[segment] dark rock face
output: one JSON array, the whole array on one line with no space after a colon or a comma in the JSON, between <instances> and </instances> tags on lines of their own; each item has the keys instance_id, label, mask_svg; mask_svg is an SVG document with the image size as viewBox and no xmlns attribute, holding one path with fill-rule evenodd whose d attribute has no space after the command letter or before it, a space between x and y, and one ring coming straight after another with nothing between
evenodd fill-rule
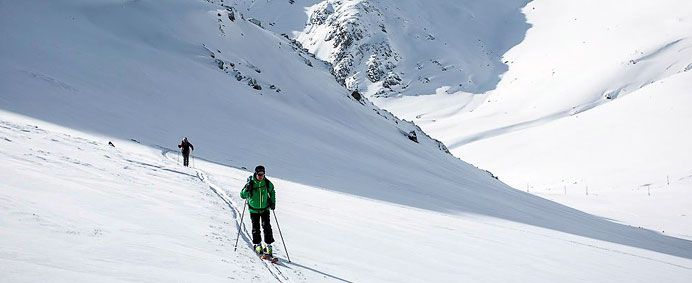
<instances>
[{"instance_id":1,"label":"dark rock face","mask_svg":"<svg viewBox=\"0 0 692 283\"><path fill-rule=\"evenodd\" d=\"M391 47L384 36L380 36L387 33L382 13L368 1L357 2L343 1L326 1L317 5L309 17L308 29L319 29L326 30L324 41L329 42L333 48L328 60L332 65L332 73L337 81L350 90L358 90L359 83L364 79L374 83L381 81L395 68L400 57ZM388 88L397 84L393 78L387 84ZM390 76L399 76L394 74Z\"/></svg>"},{"instance_id":2,"label":"dark rock face","mask_svg":"<svg viewBox=\"0 0 692 283\"><path fill-rule=\"evenodd\" d=\"M335 78L340 84L345 85L345 81L351 74L354 66L353 59L353 55L349 54L343 54L343 57L336 61L332 69L332 73L335 77Z\"/></svg>"},{"instance_id":3,"label":"dark rock face","mask_svg":"<svg viewBox=\"0 0 692 283\"><path fill-rule=\"evenodd\" d=\"M408 137L410 140L415 142L418 143L418 139L415 131L411 131L410 133L409 131Z\"/></svg>"},{"instance_id":4,"label":"dark rock face","mask_svg":"<svg viewBox=\"0 0 692 283\"><path fill-rule=\"evenodd\" d=\"M262 23L261 21L255 18L249 18L248 21L262 28L263 28Z\"/></svg>"},{"instance_id":5,"label":"dark rock face","mask_svg":"<svg viewBox=\"0 0 692 283\"><path fill-rule=\"evenodd\" d=\"M252 87L252 88L256 90L260 90L263 88L257 83L256 79L253 78L248 81L248 85Z\"/></svg>"},{"instance_id":6,"label":"dark rock face","mask_svg":"<svg viewBox=\"0 0 692 283\"><path fill-rule=\"evenodd\" d=\"M362 98L361 94L357 91L353 91L351 94L352 97L358 101L361 101L362 99Z\"/></svg>"},{"instance_id":7,"label":"dark rock face","mask_svg":"<svg viewBox=\"0 0 692 283\"><path fill-rule=\"evenodd\" d=\"M334 9L332 5L328 2L324 2L321 7L315 10L315 12L310 15L309 22L315 25L321 25L326 23L328 16L334 13Z\"/></svg>"},{"instance_id":8,"label":"dark rock face","mask_svg":"<svg viewBox=\"0 0 692 283\"><path fill-rule=\"evenodd\" d=\"M392 87L400 84L402 80L398 75L392 72L389 72L383 80L383 82L382 86L385 88L391 88Z\"/></svg>"},{"instance_id":9,"label":"dark rock face","mask_svg":"<svg viewBox=\"0 0 692 283\"><path fill-rule=\"evenodd\" d=\"M225 8L227 9L228 19L232 22L236 21L235 20L235 17L234 8L230 7Z\"/></svg>"},{"instance_id":10,"label":"dark rock face","mask_svg":"<svg viewBox=\"0 0 692 283\"><path fill-rule=\"evenodd\" d=\"M310 7L307 24L299 39L304 45L319 54L320 58L331 63L336 81L350 90L368 90L368 95L376 94L380 96L433 94L441 86L455 86L453 92L461 91L473 93L483 93L495 88L511 62L502 58L502 54L521 42L530 26L521 10L529 0L497 0L493 3L481 0L453 1L433 4L421 1L421 11L410 11L411 6L401 4L396 0L324 0ZM460 12L452 17L447 16L434 18L437 14L429 14L425 11L428 4L446 8L450 11ZM458 32L447 28L456 25L461 27ZM476 13L483 15L482 19L476 19ZM485 6L489 9L477 9Z\"/></svg>"},{"instance_id":11,"label":"dark rock face","mask_svg":"<svg viewBox=\"0 0 692 283\"><path fill-rule=\"evenodd\" d=\"M373 54L370 58L367 63L367 75L368 79L372 82L379 82L384 74L384 72L382 69L380 64L381 64L379 60L377 60L377 56Z\"/></svg>"},{"instance_id":12,"label":"dark rock face","mask_svg":"<svg viewBox=\"0 0 692 283\"><path fill-rule=\"evenodd\" d=\"M225 65L224 61L217 59L215 59L215 63L216 63L218 68L222 70L224 70L224 65Z\"/></svg>"}]
</instances>

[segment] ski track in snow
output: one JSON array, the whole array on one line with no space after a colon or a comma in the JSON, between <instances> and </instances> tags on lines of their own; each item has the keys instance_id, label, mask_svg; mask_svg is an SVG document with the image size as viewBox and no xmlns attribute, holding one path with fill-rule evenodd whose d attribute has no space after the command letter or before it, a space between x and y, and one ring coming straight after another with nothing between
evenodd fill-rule
<instances>
[{"instance_id":1,"label":"ski track in snow","mask_svg":"<svg viewBox=\"0 0 692 283\"><path fill-rule=\"evenodd\" d=\"M251 246L249 229L240 219L241 211L238 198L233 198L220 186L210 180L218 175L211 175L200 169L194 168L189 174L175 169L181 166L176 160L177 151L158 146L152 146L160 149L157 154L161 154L163 158L139 158L135 155L131 156L121 154L119 149L114 157L120 159L129 165L139 167L145 170L164 171L180 174L194 179L198 179L209 187L231 210L231 216L235 220L238 231L240 231L246 246ZM554 235L548 232L535 231L529 228L517 227L480 220L476 220L478 224L488 227L496 227L509 231L515 231L520 233L547 239L551 241L558 241L591 249L601 250L614 256L623 255L680 268L687 270L692 270L692 266L686 266L672 262L625 250L621 247L601 244L584 239L577 239ZM45 130L31 124L0 121L0 127L8 129L15 132L19 135L41 135L45 136L44 140L52 139L54 141L72 141L72 148L83 148L88 151L90 146L96 147L105 145L89 138L83 138L77 135ZM258 267L255 262L259 259L271 275L279 282L300 282L313 281L306 278L304 273L315 274L320 272L298 264L292 266L280 264L276 265L260 259L253 255L247 267L243 264L242 268ZM322 274L338 281L349 282L345 280L326 274ZM212 194L202 187L195 186L206 192L209 197L216 199ZM74 164L93 167L84 161ZM61 159L65 162L73 162L78 160ZM214 201L214 206L223 205L219 202ZM37 138L31 136L27 136L28 140ZM224 165L225 169L233 166ZM89 162L95 165L100 165L95 162ZM15 136L7 136L18 140ZM271 280L268 276L263 280ZM319 279L314 281L323 282ZM243 180L237 178L238 182Z\"/></svg>"},{"instance_id":2,"label":"ski track in snow","mask_svg":"<svg viewBox=\"0 0 692 283\"><path fill-rule=\"evenodd\" d=\"M207 177L206 173L200 169L194 168L197 173L198 178L209 186L210 189L215 193L232 209L236 223L238 227L242 231L246 244L250 245L249 238L250 240L250 234L247 228L243 222L237 217L240 211L236 203L217 186L210 181ZM280 282L291 282L289 278L281 272L277 265L271 263L266 260L260 259L265 266L274 277Z\"/></svg>"},{"instance_id":3,"label":"ski track in snow","mask_svg":"<svg viewBox=\"0 0 692 283\"><path fill-rule=\"evenodd\" d=\"M515 228L487 222L484 222L483 224L530 234L546 238L567 242L573 244L611 252L630 256L677 267L689 270L692 270L692 267L685 266L636 254L596 245L552 236L536 232L529 231L524 229ZM237 216L241 213L236 203L222 190L216 185L211 182L204 171L196 168L192 168L197 172L197 177L202 181L208 185L210 189L222 199L232 210L233 216L236 221L237 226L241 229L241 223ZM276 279L281 282L292 282L279 269L277 266L262 260L263 263ZM246 226L242 223L243 234L242 235L245 242L250 246L250 234ZM162 153L166 155L167 151ZM170 159L167 155L166 157Z\"/></svg>"},{"instance_id":4,"label":"ski track in snow","mask_svg":"<svg viewBox=\"0 0 692 283\"><path fill-rule=\"evenodd\" d=\"M228 205L233 215L232 216L236 222L236 226L241 230L243 239L248 246L250 246L250 233L245 225L238 216L242 214L237 204L222 190L215 184L211 182L204 171L197 168L192 167L197 173L196 177L209 186L210 191L211 190ZM292 282L278 267L283 259L280 258L279 263L275 264L271 263L266 260L260 259L263 264L276 280L280 282ZM162 151L162 155L170 161L176 161L166 154L174 152L173 150L158 146ZM294 271L296 274L301 275L299 271ZM193 162L190 163L194 166ZM299 276L303 278L305 276Z\"/></svg>"}]
</instances>

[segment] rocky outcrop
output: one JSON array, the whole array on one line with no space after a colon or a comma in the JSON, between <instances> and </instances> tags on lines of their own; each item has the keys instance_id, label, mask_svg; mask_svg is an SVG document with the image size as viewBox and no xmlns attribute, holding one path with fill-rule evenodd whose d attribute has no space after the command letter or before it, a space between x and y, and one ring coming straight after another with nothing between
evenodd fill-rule
<instances>
[{"instance_id":1,"label":"rocky outcrop","mask_svg":"<svg viewBox=\"0 0 692 283\"><path fill-rule=\"evenodd\" d=\"M449 154L447 147L441 142L424 133L417 125L412 122L400 119L388 111L375 106L360 90L360 85L377 84L381 86L376 95L385 95L407 87L403 82L403 73L396 70L401 57L391 46L386 36L387 30L380 11L365 0L341 1L323 1L313 8L307 24L313 27L313 34L320 34L330 47L328 62L318 59L305 45L311 42L292 39L286 34L281 34L282 39L279 43L279 49L288 46L309 66L321 63L330 70L338 82L351 91L350 96L356 102L369 109L386 120L390 121L400 132L402 138L423 146L436 148ZM268 91L281 92L281 87L262 79L262 69L244 58L232 58L233 62L216 49L212 50L204 46L209 54L211 64L237 81L257 90L259 94ZM264 30L263 22L259 19L245 16L235 8L222 5L224 9L217 12L219 29L223 35L225 24L238 20L250 22Z\"/></svg>"},{"instance_id":2,"label":"rocky outcrop","mask_svg":"<svg viewBox=\"0 0 692 283\"><path fill-rule=\"evenodd\" d=\"M332 73L337 81L350 90L358 90L364 80L374 83L383 82L381 86L385 93L393 91L401 83L401 74L395 70L400 56L391 46L386 35L387 31L382 13L371 3L363 0L349 1L329 0L320 3L312 7L305 33L300 38L304 45L309 45L310 49L324 42L330 45L330 54L326 60L332 64ZM312 34L327 34L322 38L316 38Z\"/></svg>"}]
</instances>

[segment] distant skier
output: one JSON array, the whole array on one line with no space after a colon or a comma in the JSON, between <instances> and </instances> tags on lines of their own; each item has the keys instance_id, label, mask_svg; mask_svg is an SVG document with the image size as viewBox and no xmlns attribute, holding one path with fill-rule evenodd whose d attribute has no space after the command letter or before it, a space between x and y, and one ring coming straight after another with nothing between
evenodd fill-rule
<instances>
[{"instance_id":1,"label":"distant skier","mask_svg":"<svg viewBox=\"0 0 692 283\"><path fill-rule=\"evenodd\" d=\"M189 164L189 159L190 151L195 149L194 148L194 147L188 140L186 136L178 146L180 148L182 148L182 152L184 161L184 166L186 166L186 168Z\"/></svg>"},{"instance_id":2,"label":"distant skier","mask_svg":"<svg viewBox=\"0 0 692 283\"><path fill-rule=\"evenodd\" d=\"M260 165L255 168L254 174L248 178L247 182L241 191L240 195L242 199L247 199L252 225L252 235L253 247L256 252L261 255L265 255L271 259L273 250L271 245L274 241L270 220L270 209L274 211L276 203L274 185L265 177L265 170L264 166ZM260 233L260 219L262 223L261 227L264 233L264 241L267 245L263 248L261 244L262 240Z\"/></svg>"}]
</instances>

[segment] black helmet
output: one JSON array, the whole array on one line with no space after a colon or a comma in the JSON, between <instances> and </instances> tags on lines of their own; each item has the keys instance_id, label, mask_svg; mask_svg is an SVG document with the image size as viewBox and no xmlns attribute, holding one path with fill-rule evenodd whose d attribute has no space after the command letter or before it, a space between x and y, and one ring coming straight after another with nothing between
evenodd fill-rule
<instances>
[{"instance_id":1,"label":"black helmet","mask_svg":"<svg viewBox=\"0 0 692 283\"><path fill-rule=\"evenodd\" d=\"M264 173L265 171L265 167L261 165L257 165L259 166L256 166L255 171L255 173L259 173L260 172Z\"/></svg>"}]
</instances>

